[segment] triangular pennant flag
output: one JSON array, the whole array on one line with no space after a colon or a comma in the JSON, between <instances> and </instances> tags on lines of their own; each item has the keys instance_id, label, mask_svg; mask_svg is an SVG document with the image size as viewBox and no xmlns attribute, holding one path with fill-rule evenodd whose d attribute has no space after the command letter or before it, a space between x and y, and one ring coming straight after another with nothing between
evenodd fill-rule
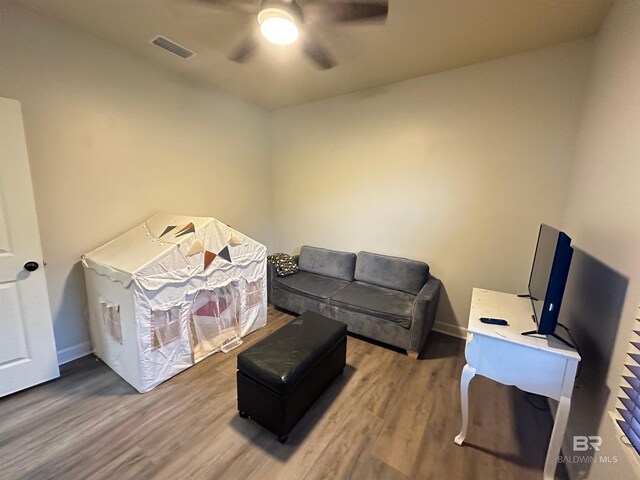
<instances>
[{"instance_id":1,"label":"triangular pennant flag","mask_svg":"<svg viewBox=\"0 0 640 480\"><path fill-rule=\"evenodd\" d=\"M163 236L172 230L176 228L176 225L168 225L160 236L161 237Z\"/></svg>"},{"instance_id":2,"label":"triangular pennant flag","mask_svg":"<svg viewBox=\"0 0 640 480\"><path fill-rule=\"evenodd\" d=\"M187 256L192 256L203 251L204 247L200 240L196 239L191 245L187 253Z\"/></svg>"},{"instance_id":3,"label":"triangular pennant flag","mask_svg":"<svg viewBox=\"0 0 640 480\"><path fill-rule=\"evenodd\" d=\"M217 255L223 258L230 263L232 263L228 247L226 245Z\"/></svg>"},{"instance_id":4,"label":"triangular pennant flag","mask_svg":"<svg viewBox=\"0 0 640 480\"><path fill-rule=\"evenodd\" d=\"M229 245L234 246L241 244L241 242L240 240L236 234L232 232L230 237L228 241Z\"/></svg>"},{"instance_id":5,"label":"triangular pennant flag","mask_svg":"<svg viewBox=\"0 0 640 480\"><path fill-rule=\"evenodd\" d=\"M193 223L189 223L179 230L175 237L179 237L190 233L195 233L195 227Z\"/></svg>"},{"instance_id":6,"label":"triangular pennant flag","mask_svg":"<svg viewBox=\"0 0 640 480\"><path fill-rule=\"evenodd\" d=\"M205 271L206 269L213 261L216 257L217 255L211 251L205 250L204 255L204 267Z\"/></svg>"}]
</instances>

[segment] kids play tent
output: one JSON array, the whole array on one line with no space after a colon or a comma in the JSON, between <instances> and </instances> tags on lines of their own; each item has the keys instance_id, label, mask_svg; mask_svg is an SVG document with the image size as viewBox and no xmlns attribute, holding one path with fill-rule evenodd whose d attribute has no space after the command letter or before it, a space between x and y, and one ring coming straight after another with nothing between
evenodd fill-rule
<instances>
[{"instance_id":1,"label":"kids play tent","mask_svg":"<svg viewBox=\"0 0 640 480\"><path fill-rule=\"evenodd\" d=\"M177 216L161 214L155 216L112 241L82 257L87 287L91 336L95 354L140 392L147 392L162 382L217 351L227 351L241 343L241 337L265 325L267 316L266 291L266 247L213 218Z\"/></svg>"}]
</instances>

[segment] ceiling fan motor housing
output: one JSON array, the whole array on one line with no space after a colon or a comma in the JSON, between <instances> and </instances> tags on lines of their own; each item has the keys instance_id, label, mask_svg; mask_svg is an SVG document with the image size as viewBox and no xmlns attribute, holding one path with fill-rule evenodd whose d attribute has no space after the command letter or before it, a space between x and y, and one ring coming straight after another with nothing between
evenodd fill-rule
<instances>
[{"instance_id":1,"label":"ceiling fan motor housing","mask_svg":"<svg viewBox=\"0 0 640 480\"><path fill-rule=\"evenodd\" d=\"M257 9L252 8L242 13L248 14L252 22L257 22L260 32L265 39L274 44L283 46L293 44L302 33L301 51L319 70L327 70L336 66L336 61L323 45L316 29L324 24L346 24L358 22L380 22L386 20L388 13L388 0L304 0L261 0ZM259 44L251 34L240 43L227 58L238 63L244 63L258 50ZM194 0L202 2L210 2L215 4L234 5L230 0ZM256 6L257 0L252 0L252 5ZM308 19L313 25L305 24ZM306 27L313 27L309 32Z\"/></svg>"},{"instance_id":2,"label":"ceiling fan motor housing","mask_svg":"<svg viewBox=\"0 0 640 480\"><path fill-rule=\"evenodd\" d=\"M298 25L303 22L303 13L301 8L295 0L263 0L261 4L261 9L257 17L258 23L262 24L263 21L274 16L282 17L284 13L289 19Z\"/></svg>"}]
</instances>

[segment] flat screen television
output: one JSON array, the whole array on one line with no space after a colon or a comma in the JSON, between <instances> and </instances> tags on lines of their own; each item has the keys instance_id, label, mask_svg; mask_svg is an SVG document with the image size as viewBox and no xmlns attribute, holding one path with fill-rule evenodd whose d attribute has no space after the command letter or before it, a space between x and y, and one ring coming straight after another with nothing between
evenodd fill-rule
<instances>
[{"instance_id":1,"label":"flat screen television","mask_svg":"<svg viewBox=\"0 0 640 480\"><path fill-rule=\"evenodd\" d=\"M556 337L555 332L563 296L567 280L573 252L571 245L571 239L567 234L545 224L541 224L528 285L528 292L533 308L533 318L537 327L536 332L526 332L551 335Z\"/></svg>"}]
</instances>

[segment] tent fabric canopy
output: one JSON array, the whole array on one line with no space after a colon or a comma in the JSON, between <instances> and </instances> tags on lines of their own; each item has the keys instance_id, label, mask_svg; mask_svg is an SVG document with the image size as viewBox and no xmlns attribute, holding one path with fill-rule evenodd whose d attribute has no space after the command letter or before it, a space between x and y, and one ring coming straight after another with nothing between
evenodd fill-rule
<instances>
[{"instance_id":1,"label":"tent fabric canopy","mask_svg":"<svg viewBox=\"0 0 640 480\"><path fill-rule=\"evenodd\" d=\"M141 392L149 390L166 379L216 351L229 349L241 342L241 337L266 324L266 247L213 218L159 214L101 247L83 256L89 301L91 334L96 354Z\"/></svg>"}]
</instances>

